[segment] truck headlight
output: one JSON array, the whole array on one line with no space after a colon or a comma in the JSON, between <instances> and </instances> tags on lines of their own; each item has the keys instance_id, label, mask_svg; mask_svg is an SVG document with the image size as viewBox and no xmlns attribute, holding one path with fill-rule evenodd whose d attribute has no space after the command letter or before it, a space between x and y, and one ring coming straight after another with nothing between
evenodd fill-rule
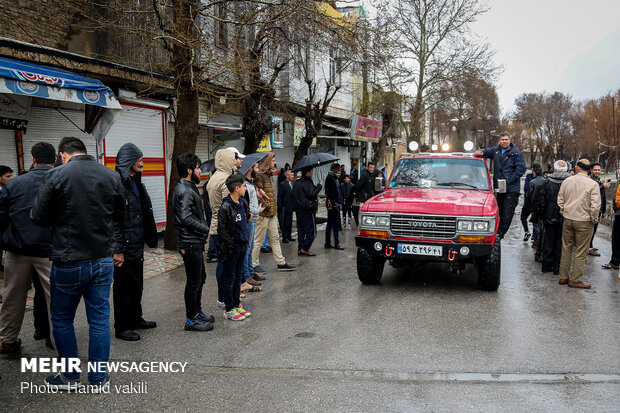
<instances>
[{"instance_id":1,"label":"truck headlight","mask_svg":"<svg viewBox=\"0 0 620 413\"><path fill-rule=\"evenodd\" d=\"M376 226L376 218L375 216L371 216L366 215L362 216L362 225L367 226Z\"/></svg>"},{"instance_id":2,"label":"truck headlight","mask_svg":"<svg viewBox=\"0 0 620 413\"><path fill-rule=\"evenodd\" d=\"M465 231L469 232L473 231L474 225L473 221L469 220L460 220L458 221L458 225L457 227L458 231Z\"/></svg>"},{"instance_id":3,"label":"truck headlight","mask_svg":"<svg viewBox=\"0 0 620 413\"><path fill-rule=\"evenodd\" d=\"M382 227L387 228L390 224L390 220L389 216L385 216L370 214L362 215L361 222L361 226L372 227Z\"/></svg>"},{"instance_id":4,"label":"truck headlight","mask_svg":"<svg viewBox=\"0 0 620 413\"><path fill-rule=\"evenodd\" d=\"M489 228L489 222L487 221L474 221L473 226L473 231L478 232L488 232Z\"/></svg>"}]
</instances>

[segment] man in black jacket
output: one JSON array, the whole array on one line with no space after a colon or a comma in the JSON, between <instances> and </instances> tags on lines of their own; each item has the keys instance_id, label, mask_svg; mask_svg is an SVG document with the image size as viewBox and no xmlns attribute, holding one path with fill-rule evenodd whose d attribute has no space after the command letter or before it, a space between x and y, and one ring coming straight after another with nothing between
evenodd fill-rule
<instances>
[{"instance_id":1,"label":"man in black jacket","mask_svg":"<svg viewBox=\"0 0 620 413\"><path fill-rule=\"evenodd\" d=\"M89 353L89 362L108 362L110 348L109 301L114 265L122 265L122 258L113 259L114 243L123 238L114 229L119 228L124 216L124 191L119 175L96 161L94 157L87 155L84 143L80 139L74 138L61 145L64 166L50 170L46 175L32 207L31 216L35 225L52 227L50 287L50 308L55 344L60 358L78 358L77 342L73 325L76 311L83 296L90 330ZM47 385L60 389L68 389L79 382L80 373L76 371L65 371L46 378ZM103 386L109 388L110 377L104 369L95 369L88 372L88 379L91 385L97 386L92 391L100 391Z\"/></svg>"},{"instance_id":2,"label":"man in black jacket","mask_svg":"<svg viewBox=\"0 0 620 413\"><path fill-rule=\"evenodd\" d=\"M50 274L51 264L49 260L51 239L51 229L35 226L30 217L30 212L34 199L32 195L39 189L46 173L51 170L56 158L54 147L48 143L41 142L34 145L31 151L34 168L29 172L10 180L0 194L0 244L7 252L6 268L4 280L4 300L0 313L0 353L18 352L22 343L18 337L25 313L27 292L33 275L39 280L44 292L44 305L49 309L50 295ZM46 313L45 323L51 323ZM42 331L49 333L49 326Z\"/></svg>"},{"instance_id":3,"label":"man in black jacket","mask_svg":"<svg viewBox=\"0 0 620 413\"><path fill-rule=\"evenodd\" d=\"M295 182L292 193L293 201L293 207L296 213L298 233L298 255L314 256L317 255L309 250L316 236L316 227L315 214L318 208L318 201L317 197L323 187L321 183L315 186L312 180L313 168L302 169L302 177Z\"/></svg>"},{"instance_id":4,"label":"man in black jacket","mask_svg":"<svg viewBox=\"0 0 620 413\"><path fill-rule=\"evenodd\" d=\"M338 179L340 170L340 166L337 162L331 165L331 169L326 178L325 183L325 190L327 214L327 223L326 227L324 248L328 249L333 248L339 250L345 249L340 244L339 237L339 233L341 229L340 213L340 209L343 199ZM331 236L332 232L334 236L334 245L331 244Z\"/></svg>"},{"instance_id":5,"label":"man in black jacket","mask_svg":"<svg viewBox=\"0 0 620 413\"><path fill-rule=\"evenodd\" d=\"M571 176L567 171L568 166L565 161L559 160L554 163L554 173L550 175L546 181L541 184L539 192L534 198L538 203L538 217L544 226L542 262L542 272L551 272L555 275L559 274L562 246L563 217L560 211L557 201L560 188L565 179Z\"/></svg>"},{"instance_id":6,"label":"man in black jacket","mask_svg":"<svg viewBox=\"0 0 620 413\"><path fill-rule=\"evenodd\" d=\"M591 178L596 181L599 185L601 200L601 205L599 217L599 222L601 217L605 217L606 213L606 208L607 204L606 197L606 191L610 186L610 182L601 182L600 177L602 170L601 164L599 162L595 162L591 164ZM590 242L589 255L596 256L600 256L598 249L593 247L593 238L597 231L598 225L598 221L594 226L593 234L592 238Z\"/></svg>"},{"instance_id":7,"label":"man in black jacket","mask_svg":"<svg viewBox=\"0 0 620 413\"><path fill-rule=\"evenodd\" d=\"M526 170L526 166L525 159L522 152L512 143L508 132L501 132L499 139L498 146L477 150L476 149L475 156L493 159L493 178L494 188L498 188L499 179L505 181L506 187L506 193L497 193L496 196L499 210L500 222L498 230L498 237L503 238L509 228L513 218L520 194L520 179Z\"/></svg>"},{"instance_id":8,"label":"man in black jacket","mask_svg":"<svg viewBox=\"0 0 620 413\"><path fill-rule=\"evenodd\" d=\"M142 151L132 143L126 143L119 150L116 157L116 170L120 176L125 190L126 204L126 209L122 227L123 241L115 244L115 255L122 254L124 259L122 265L115 267L114 273L113 296L115 320L115 336L120 339L130 341L140 340L140 335L133 329L147 329L156 327L156 323L152 321L145 321L142 316L142 309L141 302L143 287L144 243L153 248L157 246L157 232L150 198L144 185L141 180L142 173L144 166Z\"/></svg>"},{"instance_id":9,"label":"man in black jacket","mask_svg":"<svg viewBox=\"0 0 620 413\"><path fill-rule=\"evenodd\" d=\"M178 250L183 258L187 280L184 293L186 312L186 322L184 327L186 331L209 331L213 329L214 317L205 315L202 310L201 303L202 289L206 279L205 265L203 256L204 248L209 232L209 228L205 221L203 208L199 193L196 185L200 183L200 160L194 153L183 153L176 161L176 166L181 179L174 190L173 201L175 223L178 233Z\"/></svg>"},{"instance_id":10,"label":"man in black jacket","mask_svg":"<svg viewBox=\"0 0 620 413\"><path fill-rule=\"evenodd\" d=\"M361 205L371 198L374 194L374 184L375 162L369 162L367 168L363 171L361 176L356 186L355 191L357 195L357 199Z\"/></svg>"},{"instance_id":11,"label":"man in black jacket","mask_svg":"<svg viewBox=\"0 0 620 413\"><path fill-rule=\"evenodd\" d=\"M292 192L294 173L289 169L284 172L286 179L279 184L277 196L277 205L280 210L282 237L282 243L288 243L296 240L292 238L292 229L293 207Z\"/></svg>"}]
</instances>

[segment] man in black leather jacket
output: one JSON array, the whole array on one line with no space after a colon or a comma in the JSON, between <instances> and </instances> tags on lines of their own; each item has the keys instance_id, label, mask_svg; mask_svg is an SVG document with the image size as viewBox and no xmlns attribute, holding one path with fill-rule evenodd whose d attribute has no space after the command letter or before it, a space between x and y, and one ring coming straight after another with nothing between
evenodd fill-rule
<instances>
[{"instance_id":1,"label":"man in black leather jacket","mask_svg":"<svg viewBox=\"0 0 620 413\"><path fill-rule=\"evenodd\" d=\"M306 169L302 170L302 177L294 183L292 192L293 202L293 207L296 213L298 233L298 255L314 256L317 255L309 250L316 236L316 227L315 214L318 208L318 201L317 197L323 187L321 183L315 186L312 180L313 169Z\"/></svg>"},{"instance_id":2,"label":"man in black leather jacket","mask_svg":"<svg viewBox=\"0 0 620 413\"><path fill-rule=\"evenodd\" d=\"M64 358L79 357L73 322L78 305L83 295L90 329L89 362L108 362L110 348L109 303L110 291L113 279L113 264L122 265L122 260L113 260L114 242L122 237L115 230L124 215L124 192L119 175L86 154L86 147L79 138L65 140L60 149L64 165L53 169L47 173L34 202L31 212L31 217L36 225L52 227L52 236L50 286L51 294L50 311L53 328L53 334L59 357ZM78 385L80 372L61 372L46 378L47 385L59 389L67 389L69 385ZM90 385L109 386L109 376L104 370L88 371Z\"/></svg>"},{"instance_id":3,"label":"man in black leather jacket","mask_svg":"<svg viewBox=\"0 0 620 413\"><path fill-rule=\"evenodd\" d=\"M115 336L120 339L130 341L140 340L140 335L133 329L146 329L156 327L156 323L152 321L145 321L142 316L142 309L141 302L143 287L144 243L153 248L157 246L157 232L150 198L144 185L141 180L144 164L142 151L132 143L126 143L119 150L116 157L116 171L120 176L125 190L126 210L123 222L122 232L124 236L122 242L115 242L115 254L122 254L124 259L123 265L115 267L114 273L113 296L115 319Z\"/></svg>"},{"instance_id":4,"label":"man in black leather jacket","mask_svg":"<svg viewBox=\"0 0 620 413\"><path fill-rule=\"evenodd\" d=\"M213 329L214 318L203 313L201 303L202 289L206 279L205 264L203 254L205 245L209 232L209 227L206 223L201 199L196 185L200 183L200 160L194 153L183 153L176 161L176 166L181 179L174 190L173 201L175 223L178 233L178 250L183 259L187 278L184 295L186 310L186 316L185 331L208 331Z\"/></svg>"}]
</instances>

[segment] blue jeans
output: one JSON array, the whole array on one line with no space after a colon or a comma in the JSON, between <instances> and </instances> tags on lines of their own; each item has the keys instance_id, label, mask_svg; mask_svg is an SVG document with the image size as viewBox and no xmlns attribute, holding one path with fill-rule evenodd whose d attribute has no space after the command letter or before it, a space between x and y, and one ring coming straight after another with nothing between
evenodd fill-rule
<instances>
[{"instance_id":1,"label":"blue jeans","mask_svg":"<svg viewBox=\"0 0 620 413\"><path fill-rule=\"evenodd\" d=\"M237 247L232 250L224 262L225 269L222 278L222 290L226 311L230 311L240 305L240 288L245 264L245 260L247 252L247 245L237 244Z\"/></svg>"},{"instance_id":2,"label":"blue jeans","mask_svg":"<svg viewBox=\"0 0 620 413\"><path fill-rule=\"evenodd\" d=\"M110 350L110 307L109 302L114 270L112 257L108 257L91 261L71 262L53 262L50 275L50 311L52 323L52 332L58 352L60 358L75 358L79 357L76 337L74 329L74 320L77 308L83 296L89 327L89 362L108 362ZM104 381L105 371L88 371L88 380L92 385ZM62 372L66 377L72 380L78 380L81 374L77 372Z\"/></svg>"},{"instance_id":3,"label":"blue jeans","mask_svg":"<svg viewBox=\"0 0 620 413\"><path fill-rule=\"evenodd\" d=\"M250 275L254 273L252 262L252 252L254 244L254 237L256 224L256 220L254 220L248 224L249 239L248 248L245 258L244 273L242 279L243 283Z\"/></svg>"},{"instance_id":4,"label":"blue jeans","mask_svg":"<svg viewBox=\"0 0 620 413\"><path fill-rule=\"evenodd\" d=\"M265 248L269 246L269 241L268 236L266 233L264 242L261 246L261 248Z\"/></svg>"}]
</instances>

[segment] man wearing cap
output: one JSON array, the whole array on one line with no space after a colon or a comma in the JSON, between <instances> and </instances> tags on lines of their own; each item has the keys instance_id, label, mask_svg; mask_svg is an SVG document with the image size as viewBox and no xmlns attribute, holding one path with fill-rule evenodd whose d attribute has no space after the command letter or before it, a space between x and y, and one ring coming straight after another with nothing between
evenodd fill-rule
<instances>
[{"instance_id":1,"label":"man wearing cap","mask_svg":"<svg viewBox=\"0 0 620 413\"><path fill-rule=\"evenodd\" d=\"M131 341L138 341L141 337L134 329L150 329L156 327L156 321L144 321L141 302L143 290L144 243L152 248L157 246L157 232L150 198L144 185L141 180L142 173L144 166L142 151L133 143L125 143L119 150L116 157L116 165L115 170L119 174L125 190L125 214L121 228L122 240L115 242L115 257L122 255L124 259L116 261L123 263L114 267L113 299L115 319L115 337L122 340Z\"/></svg>"},{"instance_id":2,"label":"man wearing cap","mask_svg":"<svg viewBox=\"0 0 620 413\"><path fill-rule=\"evenodd\" d=\"M564 218L562 234L562 250L559 274L559 284L566 284L570 287L590 289L591 285L584 283L582 278L588 255L588 250L594 227L599 218L601 198L598 184L587 175L590 169L590 162L586 159L580 159L576 165L576 174L564 180L558 194L558 205ZM574 250L574 259L572 258Z\"/></svg>"}]
</instances>

